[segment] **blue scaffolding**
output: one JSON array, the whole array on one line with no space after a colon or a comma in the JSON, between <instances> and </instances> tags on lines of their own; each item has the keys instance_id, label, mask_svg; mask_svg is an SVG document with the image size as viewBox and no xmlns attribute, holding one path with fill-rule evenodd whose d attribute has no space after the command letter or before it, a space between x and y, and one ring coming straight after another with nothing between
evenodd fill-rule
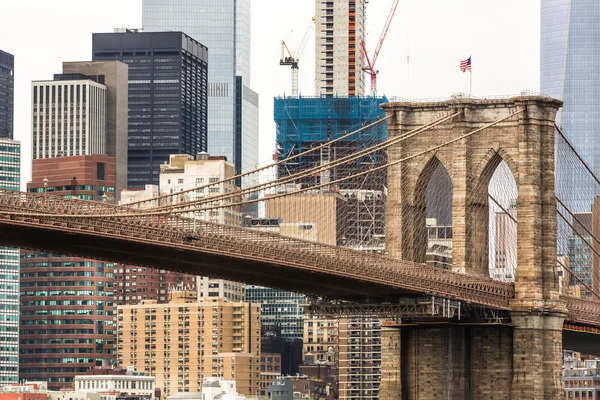
<instances>
[{"instance_id":1,"label":"blue scaffolding","mask_svg":"<svg viewBox=\"0 0 600 400\"><path fill-rule=\"evenodd\" d=\"M286 158L293 154L297 154L311 147L316 143L328 141L358 129L384 117L385 113L379 108L380 104L388 101L386 97L295 97L291 98L279 97L274 99L274 118L276 125L276 136L277 148L280 157ZM371 144L387 140L387 125L382 129L378 126L363 131L344 140L357 143L367 143Z\"/></svg>"}]
</instances>

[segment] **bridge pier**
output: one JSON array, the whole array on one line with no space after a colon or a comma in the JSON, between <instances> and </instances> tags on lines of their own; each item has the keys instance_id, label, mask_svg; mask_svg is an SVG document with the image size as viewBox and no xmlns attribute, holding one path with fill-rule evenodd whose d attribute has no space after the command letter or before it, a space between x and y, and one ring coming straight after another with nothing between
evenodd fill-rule
<instances>
[{"instance_id":1,"label":"bridge pier","mask_svg":"<svg viewBox=\"0 0 600 400\"><path fill-rule=\"evenodd\" d=\"M511 328L506 326L446 326L423 326L396 328L387 328L382 331L382 343L385 347L382 353L382 377L379 396L383 400L423 400L427 399L468 400L488 399L497 400L512 400L511 383L513 379L513 333Z\"/></svg>"},{"instance_id":2,"label":"bridge pier","mask_svg":"<svg viewBox=\"0 0 600 400\"><path fill-rule=\"evenodd\" d=\"M561 373L562 369L562 332L564 316L542 315L533 315L529 313L513 313L512 318L514 329L512 399L544 400L549 399L564 399Z\"/></svg>"}]
</instances>

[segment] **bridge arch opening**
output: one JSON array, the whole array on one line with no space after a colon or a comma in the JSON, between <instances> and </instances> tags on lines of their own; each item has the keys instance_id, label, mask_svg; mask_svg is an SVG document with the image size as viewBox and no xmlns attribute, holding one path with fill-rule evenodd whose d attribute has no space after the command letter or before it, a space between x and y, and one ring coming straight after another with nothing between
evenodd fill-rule
<instances>
[{"instance_id":1,"label":"bridge arch opening","mask_svg":"<svg viewBox=\"0 0 600 400\"><path fill-rule=\"evenodd\" d=\"M437 156L433 156L427 163L421 172L415 188L415 200L416 208L421 210L422 216L418 220L414 228L415 240L419 253L416 254L418 260L432 266L447 269L452 269L452 208L453 186L452 181L447 169Z\"/></svg>"},{"instance_id":2,"label":"bridge arch opening","mask_svg":"<svg viewBox=\"0 0 600 400\"><path fill-rule=\"evenodd\" d=\"M471 230L467 234L471 244L469 257L466 262L481 272L482 275L488 275L493 279L508 282L514 282L517 263L517 200L518 194L517 185L513 172L514 165L508 157L497 151L493 151L492 155L486 160L472 196L469 207L470 211L466 217L471 219L470 224Z\"/></svg>"}]
</instances>

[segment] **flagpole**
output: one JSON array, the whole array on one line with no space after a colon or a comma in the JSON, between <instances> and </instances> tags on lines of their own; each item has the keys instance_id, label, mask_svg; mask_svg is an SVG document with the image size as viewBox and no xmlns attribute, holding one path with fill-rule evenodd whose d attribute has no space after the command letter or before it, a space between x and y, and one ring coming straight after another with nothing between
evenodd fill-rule
<instances>
[{"instance_id":1,"label":"flagpole","mask_svg":"<svg viewBox=\"0 0 600 400\"><path fill-rule=\"evenodd\" d=\"M470 88L469 95L471 98L472 94L472 59L472 55L470 55L469 60L470 58L471 67L469 71L470 73Z\"/></svg>"}]
</instances>

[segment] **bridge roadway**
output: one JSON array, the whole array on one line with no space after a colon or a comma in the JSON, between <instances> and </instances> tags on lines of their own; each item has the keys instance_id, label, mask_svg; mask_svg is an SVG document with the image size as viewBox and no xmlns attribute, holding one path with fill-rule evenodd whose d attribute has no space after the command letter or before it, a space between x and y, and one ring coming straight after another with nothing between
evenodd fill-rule
<instances>
[{"instance_id":1,"label":"bridge roadway","mask_svg":"<svg viewBox=\"0 0 600 400\"><path fill-rule=\"evenodd\" d=\"M401 297L432 296L452 299L468 304L500 310L510 310L509 302L514 296L514 285L487 278L455 273L429 266L356 251L349 249L290 238L271 233L192 220L176 216L146 215L141 211L106 203L68 199L38 194L0 191L0 244L7 246L91 258L239 281L336 299L357 300L393 301ZM600 327L600 303L564 296L569 310L567 321L576 325Z\"/></svg>"}]
</instances>

